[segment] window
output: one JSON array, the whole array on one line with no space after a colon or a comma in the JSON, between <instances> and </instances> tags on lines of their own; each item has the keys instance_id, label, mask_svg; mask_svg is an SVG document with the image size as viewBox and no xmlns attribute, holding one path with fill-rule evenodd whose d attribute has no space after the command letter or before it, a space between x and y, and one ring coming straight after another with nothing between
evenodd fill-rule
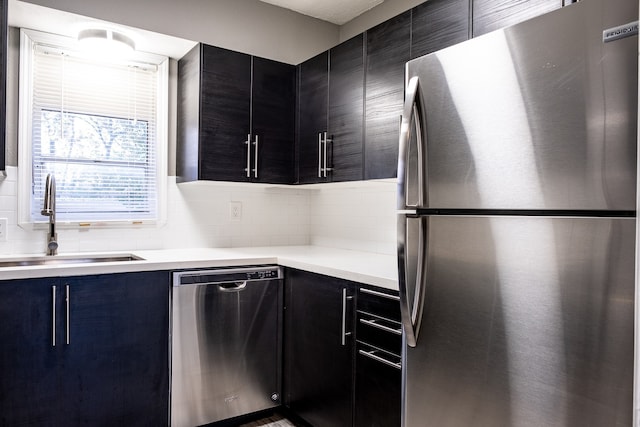
<instances>
[{"instance_id":1,"label":"window","mask_svg":"<svg viewBox=\"0 0 640 427\"><path fill-rule=\"evenodd\" d=\"M21 48L20 91L21 103L19 132L21 181L25 183L20 189L21 223L34 223L48 221L41 213L46 175L52 173L56 180L56 216L58 222L114 224L156 222L162 218L166 173L167 58L138 52L133 59L100 58L89 56L76 46L75 40L27 30L21 32Z\"/></svg>"}]
</instances>

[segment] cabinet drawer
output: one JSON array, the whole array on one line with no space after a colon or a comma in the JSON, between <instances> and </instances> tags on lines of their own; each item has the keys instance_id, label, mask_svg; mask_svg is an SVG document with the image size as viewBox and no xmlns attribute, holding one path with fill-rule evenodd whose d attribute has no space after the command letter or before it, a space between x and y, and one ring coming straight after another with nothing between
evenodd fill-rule
<instances>
[{"instance_id":1,"label":"cabinet drawer","mask_svg":"<svg viewBox=\"0 0 640 427\"><path fill-rule=\"evenodd\" d=\"M400 307L399 297L397 292L389 291L384 291L362 287L358 288L357 310L363 312L369 313L377 316L386 318L397 322L401 322Z\"/></svg>"},{"instance_id":2,"label":"cabinet drawer","mask_svg":"<svg viewBox=\"0 0 640 427\"><path fill-rule=\"evenodd\" d=\"M357 335L356 337L358 342L365 343L390 352L398 356L401 354L402 346L402 325L398 322L394 321L368 313L359 311L357 315L358 320L357 327Z\"/></svg>"}]
</instances>

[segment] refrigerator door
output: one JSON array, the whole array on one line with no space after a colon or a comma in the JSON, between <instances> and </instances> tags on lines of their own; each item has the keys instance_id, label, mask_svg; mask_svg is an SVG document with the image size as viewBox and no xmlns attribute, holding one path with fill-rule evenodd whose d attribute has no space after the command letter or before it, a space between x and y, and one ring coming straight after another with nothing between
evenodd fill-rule
<instances>
[{"instance_id":1,"label":"refrigerator door","mask_svg":"<svg viewBox=\"0 0 640 427\"><path fill-rule=\"evenodd\" d=\"M411 221L421 221L427 237L424 252L425 275L422 283L424 311L416 347L406 347L403 356L403 427L473 427L631 426L633 412L635 218L507 217L425 216ZM407 234L408 245L416 245L410 242L423 237Z\"/></svg>"},{"instance_id":2,"label":"refrigerator door","mask_svg":"<svg viewBox=\"0 0 640 427\"><path fill-rule=\"evenodd\" d=\"M411 61L407 64L407 83L417 77L417 94L406 98L422 115L416 119L405 118L414 109L405 107L403 129L414 129L401 137L420 138L427 149L419 154L412 141L399 163L406 163L406 170L399 173L400 180L406 179L404 199L397 204L436 209L487 209L634 210L636 187L637 59L638 37L634 35L605 42L602 31L638 20L638 2L626 0L599 1L591 0L577 3L512 27L491 33ZM418 166L424 169L423 179L416 183Z\"/></svg>"}]
</instances>

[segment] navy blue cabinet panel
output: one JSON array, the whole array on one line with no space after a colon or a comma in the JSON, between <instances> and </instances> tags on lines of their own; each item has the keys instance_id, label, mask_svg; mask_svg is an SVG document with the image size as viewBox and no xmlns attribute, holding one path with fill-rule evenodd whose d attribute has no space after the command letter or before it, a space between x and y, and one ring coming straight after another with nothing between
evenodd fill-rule
<instances>
[{"instance_id":1,"label":"navy blue cabinet panel","mask_svg":"<svg viewBox=\"0 0 640 427\"><path fill-rule=\"evenodd\" d=\"M64 324L59 315L56 319L55 313L60 312L62 300L55 280L38 279L34 280L20 280L0 282L0 426L22 426L55 425L55 418L61 384L61 366L60 349L63 344L58 334L54 340L56 330L61 330Z\"/></svg>"},{"instance_id":2,"label":"navy blue cabinet panel","mask_svg":"<svg viewBox=\"0 0 640 427\"><path fill-rule=\"evenodd\" d=\"M69 399L65 399L65 410L67 425L104 425L151 426L168 425L169 360L168 355L169 315L169 278L166 272L93 276L64 282L69 288L69 344L64 346L65 351L62 390Z\"/></svg>"},{"instance_id":3,"label":"navy blue cabinet panel","mask_svg":"<svg viewBox=\"0 0 640 427\"><path fill-rule=\"evenodd\" d=\"M328 181L323 177L319 176L321 149L319 141L323 134L328 131L327 117L328 113L328 94L329 52L326 51L298 65L298 133L297 137L298 143L298 182L302 184Z\"/></svg>"},{"instance_id":4,"label":"navy blue cabinet panel","mask_svg":"<svg viewBox=\"0 0 640 427\"><path fill-rule=\"evenodd\" d=\"M169 274L165 272L152 272L79 277L4 281L0 283L0 336L3 346L0 356L0 426L111 426L116 425L139 426L168 425L169 364L168 351L169 317Z\"/></svg>"},{"instance_id":5,"label":"navy blue cabinet panel","mask_svg":"<svg viewBox=\"0 0 640 427\"><path fill-rule=\"evenodd\" d=\"M411 59L416 58L470 39L470 0L430 0L412 9L411 32Z\"/></svg>"},{"instance_id":6,"label":"navy blue cabinet panel","mask_svg":"<svg viewBox=\"0 0 640 427\"><path fill-rule=\"evenodd\" d=\"M343 289L349 295L353 295L353 286L348 282L338 279L297 270L288 269L285 278L285 310L284 325L285 329L284 372L284 403L294 413L315 426L343 427L352 425L353 383L353 335L344 336L344 332L351 333L353 326L353 299L344 300Z\"/></svg>"},{"instance_id":7,"label":"navy blue cabinet panel","mask_svg":"<svg viewBox=\"0 0 640 427\"><path fill-rule=\"evenodd\" d=\"M263 182L276 183L293 183L295 178L294 134L295 130L295 96L296 70L294 66L253 56L252 111L252 144L258 137L257 153L255 153L256 145L251 146L254 152L253 164L249 165L254 169L257 163L257 173L253 174L253 178Z\"/></svg>"},{"instance_id":8,"label":"navy blue cabinet panel","mask_svg":"<svg viewBox=\"0 0 640 427\"><path fill-rule=\"evenodd\" d=\"M515 24L562 7L563 5L563 0L473 0L473 35L474 37L511 25Z\"/></svg>"},{"instance_id":9,"label":"navy blue cabinet panel","mask_svg":"<svg viewBox=\"0 0 640 427\"><path fill-rule=\"evenodd\" d=\"M411 10L389 20L367 31L366 101L365 108L365 179L389 178L397 176L397 165L399 130L404 96L404 65L410 58L410 27Z\"/></svg>"},{"instance_id":10,"label":"navy blue cabinet panel","mask_svg":"<svg viewBox=\"0 0 640 427\"><path fill-rule=\"evenodd\" d=\"M344 42L330 50L329 83L328 134L331 139L329 156L331 160L330 169L330 176L332 181L351 181L363 179L363 156L364 98L364 35L361 34Z\"/></svg>"}]
</instances>

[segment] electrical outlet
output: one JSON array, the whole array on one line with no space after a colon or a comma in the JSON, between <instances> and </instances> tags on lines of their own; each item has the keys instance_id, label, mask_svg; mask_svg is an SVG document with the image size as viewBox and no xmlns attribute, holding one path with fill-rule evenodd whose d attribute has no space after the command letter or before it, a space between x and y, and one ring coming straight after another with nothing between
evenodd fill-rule
<instances>
[{"instance_id":1,"label":"electrical outlet","mask_svg":"<svg viewBox=\"0 0 640 427\"><path fill-rule=\"evenodd\" d=\"M8 223L8 222L7 218L0 218L0 241L7 241Z\"/></svg>"},{"instance_id":2,"label":"electrical outlet","mask_svg":"<svg viewBox=\"0 0 640 427\"><path fill-rule=\"evenodd\" d=\"M242 217L242 203L240 202L230 202L230 216L231 220L239 221Z\"/></svg>"}]
</instances>

